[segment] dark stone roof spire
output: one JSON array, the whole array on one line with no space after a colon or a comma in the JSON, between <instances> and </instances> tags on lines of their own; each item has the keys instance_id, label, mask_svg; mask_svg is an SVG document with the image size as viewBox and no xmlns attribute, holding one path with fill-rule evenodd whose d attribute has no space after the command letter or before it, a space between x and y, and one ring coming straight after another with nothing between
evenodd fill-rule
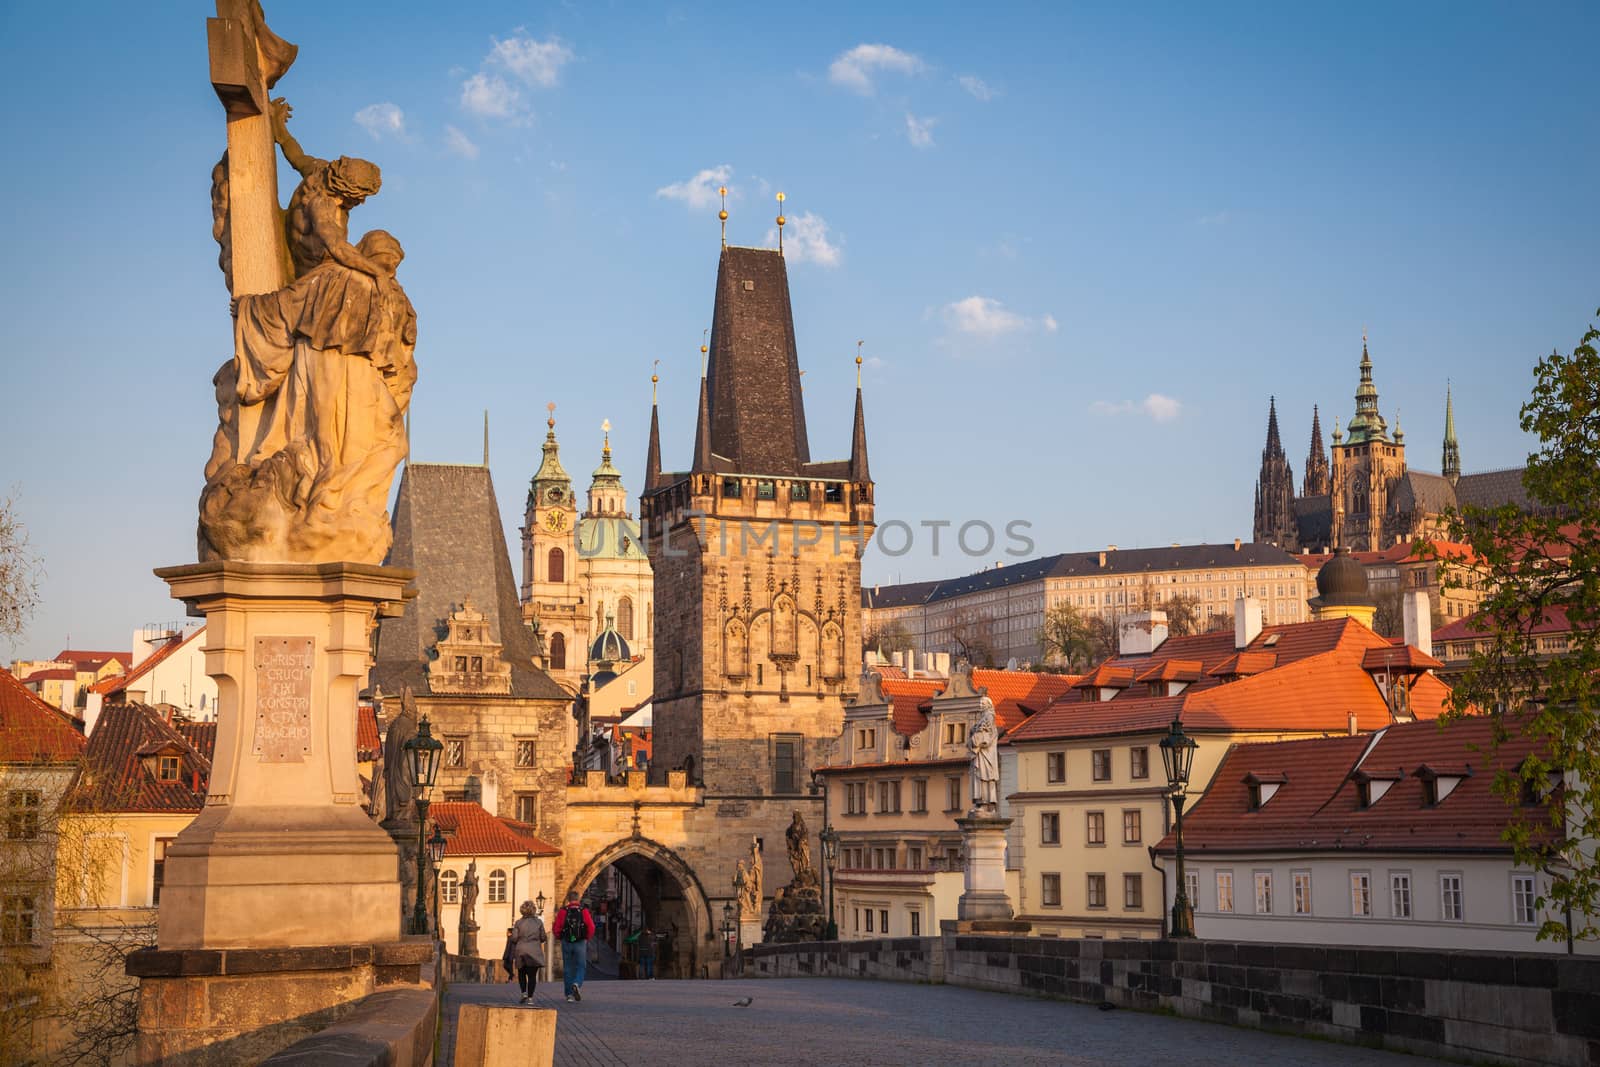
<instances>
[{"instance_id":1,"label":"dark stone roof spire","mask_svg":"<svg viewBox=\"0 0 1600 1067\"><path fill-rule=\"evenodd\" d=\"M1282 447L1276 415L1274 397L1269 402L1269 421L1266 444L1262 452L1262 461L1256 488L1253 540L1285 547L1295 544L1293 509L1293 481L1292 470Z\"/></svg>"},{"instance_id":2,"label":"dark stone roof spire","mask_svg":"<svg viewBox=\"0 0 1600 1067\"><path fill-rule=\"evenodd\" d=\"M1275 396L1269 398L1269 423L1264 457L1269 456L1280 456L1284 454L1282 448L1278 423L1275 407Z\"/></svg>"},{"instance_id":3,"label":"dark stone roof spire","mask_svg":"<svg viewBox=\"0 0 1600 1067\"><path fill-rule=\"evenodd\" d=\"M1307 497L1328 495L1330 491L1330 476L1328 460L1323 444L1319 408L1314 405L1311 439L1307 458L1301 495Z\"/></svg>"},{"instance_id":4,"label":"dark stone roof spire","mask_svg":"<svg viewBox=\"0 0 1600 1067\"><path fill-rule=\"evenodd\" d=\"M734 471L775 475L798 475L810 461L802 398L795 336L785 260L779 251L728 246L721 251L706 378L707 440L697 439L695 469L709 469L711 456L728 461Z\"/></svg>"},{"instance_id":5,"label":"dark stone roof spire","mask_svg":"<svg viewBox=\"0 0 1600 1067\"><path fill-rule=\"evenodd\" d=\"M713 469L710 429L711 421L708 397L708 385L706 376L702 376L700 383L699 401L693 461L691 468L691 472L705 472Z\"/></svg>"},{"instance_id":6,"label":"dark stone roof spire","mask_svg":"<svg viewBox=\"0 0 1600 1067\"><path fill-rule=\"evenodd\" d=\"M644 491L648 492L656 488L661 479L661 466L658 409L656 387L659 379L658 375L652 375L652 398L651 419L648 440Z\"/></svg>"},{"instance_id":7,"label":"dark stone roof spire","mask_svg":"<svg viewBox=\"0 0 1600 1067\"><path fill-rule=\"evenodd\" d=\"M1453 418L1453 403L1450 386L1447 381L1447 395L1441 474L1453 484L1458 482L1461 472L1459 448Z\"/></svg>"},{"instance_id":8,"label":"dark stone roof spire","mask_svg":"<svg viewBox=\"0 0 1600 1067\"><path fill-rule=\"evenodd\" d=\"M860 379L861 356L857 355L856 359L858 374L850 465L851 481L858 483L870 482L862 390Z\"/></svg>"}]
</instances>

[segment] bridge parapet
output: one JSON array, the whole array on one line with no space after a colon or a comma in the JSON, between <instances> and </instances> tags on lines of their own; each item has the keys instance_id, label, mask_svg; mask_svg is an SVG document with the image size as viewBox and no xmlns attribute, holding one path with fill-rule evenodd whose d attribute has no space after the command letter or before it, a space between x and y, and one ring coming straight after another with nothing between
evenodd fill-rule
<instances>
[{"instance_id":1,"label":"bridge parapet","mask_svg":"<svg viewBox=\"0 0 1600 1067\"><path fill-rule=\"evenodd\" d=\"M645 773L641 771L629 771L624 781L609 780L603 771L588 771L567 787L566 802L569 807L586 805L629 806L636 804L655 806L698 806L704 803L704 787L689 784L683 771L669 772L667 785L648 786Z\"/></svg>"}]
</instances>

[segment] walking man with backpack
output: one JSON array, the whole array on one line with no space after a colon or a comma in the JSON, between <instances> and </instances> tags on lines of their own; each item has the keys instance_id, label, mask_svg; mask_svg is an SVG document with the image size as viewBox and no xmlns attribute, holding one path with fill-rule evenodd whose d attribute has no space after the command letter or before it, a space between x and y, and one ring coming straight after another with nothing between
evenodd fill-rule
<instances>
[{"instance_id":1,"label":"walking man with backpack","mask_svg":"<svg viewBox=\"0 0 1600 1067\"><path fill-rule=\"evenodd\" d=\"M579 893L569 892L565 906L556 915L552 930L561 947L565 993L567 1002L581 1001L581 987L585 978L588 942L594 935L595 925L589 910L582 905Z\"/></svg>"}]
</instances>

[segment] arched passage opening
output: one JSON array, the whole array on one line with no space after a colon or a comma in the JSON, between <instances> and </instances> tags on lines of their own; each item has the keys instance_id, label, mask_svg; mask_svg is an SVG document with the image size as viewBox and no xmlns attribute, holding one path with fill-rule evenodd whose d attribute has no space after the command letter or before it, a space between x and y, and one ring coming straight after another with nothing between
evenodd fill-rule
<instances>
[{"instance_id":1,"label":"arched passage opening","mask_svg":"<svg viewBox=\"0 0 1600 1067\"><path fill-rule=\"evenodd\" d=\"M711 964L710 948L714 937L713 921L704 891L692 869L672 849L646 838L628 838L617 842L597 854L572 879L565 891L580 893L596 918L596 940L602 942L591 955L591 965L604 973L631 973L638 940L629 941L639 929L648 928L659 936L656 971L659 978L704 977L703 969Z\"/></svg>"}]
</instances>

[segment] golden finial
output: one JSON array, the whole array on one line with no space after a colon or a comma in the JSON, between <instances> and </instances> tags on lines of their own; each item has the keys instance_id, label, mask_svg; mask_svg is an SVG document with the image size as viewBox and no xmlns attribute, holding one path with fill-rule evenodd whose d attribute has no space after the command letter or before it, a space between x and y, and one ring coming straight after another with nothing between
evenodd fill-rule
<instances>
[{"instance_id":1,"label":"golden finial","mask_svg":"<svg viewBox=\"0 0 1600 1067\"><path fill-rule=\"evenodd\" d=\"M783 250L783 228L786 223L786 219L783 213L783 204L786 199L785 194L781 191L776 194L776 199L779 205L779 213L776 218L778 229L779 250L781 254Z\"/></svg>"},{"instance_id":2,"label":"golden finial","mask_svg":"<svg viewBox=\"0 0 1600 1067\"><path fill-rule=\"evenodd\" d=\"M700 348L701 358L701 362L700 366L702 378L706 376L707 355L709 350L706 340L709 333L709 328L703 329L703 342Z\"/></svg>"},{"instance_id":3,"label":"golden finial","mask_svg":"<svg viewBox=\"0 0 1600 1067\"><path fill-rule=\"evenodd\" d=\"M659 375L656 371L661 361L657 358L653 363L653 372L651 377L652 387L652 406L656 405L657 401L657 388L659 380Z\"/></svg>"},{"instance_id":4,"label":"golden finial","mask_svg":"<svg viewBox=\"0 0 1600 1067\"><path fill-rule=\"evenodd\" d=\"M609 452L609 433L611 425L608 418L603 420L601 427L604 435L603 442L603 449Z\"/></svg>"},{"instance_id":5,"label":"golden finial","mask_svg":"<svg viewBox=\"0 0 1600 1067\"><path fill-rule=\"evenodd\" d=\"M548 418L547 421L547 426L552 433L555 422L554 417L554 412L556 409L556 404L550 401L547 405Z\"/></svg>"},{"instance_id":6,"label":"golden finial","mask_svg":"<svg viewBox=\"0 0 1600 1067\"><path fill-rule=\"evenodd\" d=\"M855 362L857 371L857 387L859 391L862 384L862 372L863 358L861 354L861 349L864 344L864 340L858 340L857 344L858 350L855 358Z\"/></svg>"},{"instance_id":7,"label":"golden finial","mask_svg":"<svg viewBox=\"0 0 1600 1067\"><path fill-rule=\"evenodd\" d=\"M728 218L728 213L726 210L726 196L728 191L726 186L720 186L718 192L721 199L721 208L718 216L721 222L722 240L722 246L726 248L726 222Z\"/></svg>"}]
</instances>

